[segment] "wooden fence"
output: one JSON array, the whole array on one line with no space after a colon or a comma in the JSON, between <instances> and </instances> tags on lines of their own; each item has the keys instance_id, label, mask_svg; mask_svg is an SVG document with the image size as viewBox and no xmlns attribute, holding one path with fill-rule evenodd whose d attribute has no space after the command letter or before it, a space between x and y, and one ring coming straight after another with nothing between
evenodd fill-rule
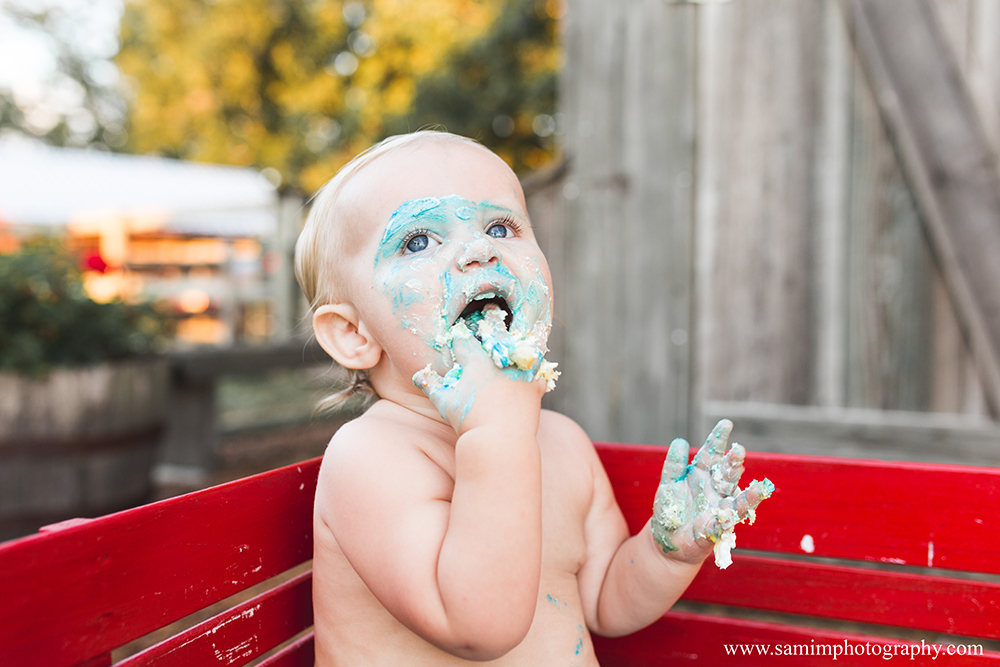
<instances>
[{"instance_id":1,"label":"wooden fence","mask_svg":"<svg viewBox=\"0 0 1000 667\"><path fill-rule=\"evenodd\" d=\"M906 0L878 5L878 0L742 0L721 4L680 4L657 0L571 1L565 23L565 70L561 95L566 163L527 182L529 209L553 271L557 318L549 355L565 373L550 405L578 420L595 439L666 443L676 436L702 437L721 406L750 417L754 405L794 406L771 415L771 426L817 418L815 447L837 447L845 430L863 434L889 410L898 426L911 416L917 429L932 423L920 412L951 413L948 424L982 444L960 456L994 462L1000 441L994 422L1000 402L995 362L1000 346L1000 273L1000 245L1000 177L996 160L1000 137L1000 5L992 0ZM951 460L949 450L915 447L911 458ZM918 111L932 107L945 110L921 126ZM823 439L831 423L843 423L840 435ZM947 147L960 140L973 162Z\"/></svg>"}]
</instances>

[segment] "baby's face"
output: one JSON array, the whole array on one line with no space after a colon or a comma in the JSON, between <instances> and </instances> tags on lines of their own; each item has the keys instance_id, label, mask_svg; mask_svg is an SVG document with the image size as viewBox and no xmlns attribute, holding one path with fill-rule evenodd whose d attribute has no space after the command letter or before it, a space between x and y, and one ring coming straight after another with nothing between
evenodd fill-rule
<instances>
[{"instance_id":1,"label":"baby's face","mask_svg":"<svg viewBox=\"0 0 1000 667\"><path fill-rule=\"evenodd\" d=\"M495 303L507 313L506 322L510 331L533 332L544 342L551 326L551 301L549 268L531 230L519 182L506 164L487 150L464 144L437 142L384 155L362 172L366 179L351 197L371 197L365 211L370 229L357 256L357 271L370 272L371 298L356 304L396 367L409 374L429 364L442 375L454 364L448 343L449 329L461 318L475 323L486 304Z\"/></svg>"}]
</instances>

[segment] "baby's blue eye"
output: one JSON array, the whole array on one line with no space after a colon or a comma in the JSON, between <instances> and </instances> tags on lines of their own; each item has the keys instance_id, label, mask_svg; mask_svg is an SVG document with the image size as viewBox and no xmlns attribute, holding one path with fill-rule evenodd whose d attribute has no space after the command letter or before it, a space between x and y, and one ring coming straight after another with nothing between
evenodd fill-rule
<instances>
[{"instance_id":1,"label":"baby's blue eye","mask_svg":"<svg viewBox=\"0 0 1000 667\"><path fill-rule=\"evenodd\" d=\"M486 234L492 237L497 238L507 238L509 230L504 224L497 223L487 229Z\"/></svg>"},{"instance_id":2,"label":"baby's blue eye","mask_svg":"<svg viewBox=\"0 0 1000 667\"><path fill-rule=\"evenodd\" d=\"M419 234L409 239L405 247L410 252L415 253L424 250L428 247L429 240L426 234Z\"/></svg>"}]
</instances>

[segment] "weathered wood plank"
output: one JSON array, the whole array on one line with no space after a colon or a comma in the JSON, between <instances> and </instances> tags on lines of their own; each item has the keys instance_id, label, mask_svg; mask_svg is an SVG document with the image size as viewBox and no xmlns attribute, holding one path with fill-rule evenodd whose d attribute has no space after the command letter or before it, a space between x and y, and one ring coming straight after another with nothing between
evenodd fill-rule
<instances>
[{"instance_id":1,"label":"weathered wood plank","mask_svg":"<svg viewBox=\"0 0 1000 667\"><path fill-rule=\"evenodd\" d=\"M848 306L845 406L893 410L925 408L929 391L931 331L932 319L929 276L933 268L914 201L901 172L873 96L856 59L852 57L852 94L849 160L848 213L846 228L848 248L845 280Z\"/></svg>"},{"instance_id":2,"label":"weathered wood plank","mask_svg":"<svg viewBox=\"0 0 1000 667\"><path fill-rule=\"evenodd\" d=\"M702 431L706 433L719 419L730 418L736 425L733 438L753 451L760 451L948 463L1000 466L1000 425L985 419L959 415L849 408L838 408L713 401L704 404Z\"/></svg>"},{"instance_id":3,"label":"weathered wood plank","mask_svg":"<svg viewBox=\"0 0 1000 667\"><path fill-rule=\"evenodd\" d=\"M238 346L227 348L208 348L174 352L167 354L176 381L194 385L213 381L221 374L255 373L272 369L302 367L311 364L329 362L330 358L313 338L293 340L266 346Z\"/></svg>"},{"instance_id":4,"label":"weathered wood plank","mask_svg":"<svg viewBox=\"0 0 1000 667\"><path fill-rule=\"evenodd\" d=\"M556 318L566 324L566 345L560 362L564 380L551 399L556 408L577 419L591 435L631 440L666 441L686 428L690 354L691 210L694 122L693 81L695 8L648 0L609 4L592 0L571 4L566 21L567 66L564 75L563 100L566 117L566 152L571 164L566 185L565 279L555 281L567 286L565 294L556 293Z\"/></svg>"},{"instance_id":5,"label":"weathered wood plank","mask_svg":"<svg viewBox=\"0 0 1000 667\"><path fill-rule=\"evenodd\" d=\"M990 85L1000 83L1000 43L996 37L1000 32L1000 4L992 0L932 0L956 62L962 72L978 111L978 116L995 152L1000 151L1000 109L994 102ZM926 408L932 411L988 415L988 407L975 366L961 331L951 300L938 269L934 267L931 277L934 322L931 333L934 347L930 381L930 397Z\"/></svg>"},{"instance_id":6,"label":"weathered wood plank","mask_svg":"<svg viewBox=\"0 0 1000 667\"><path fill-rule=\"evenodd\" d=\"M933 412L960 413L988 417L989 409L978 373L955 314L951 299L938 269L934 266L931 273L932 291L933 329L931 333L933 344L930 384L930 392L925 409Z\"/></svg>"},{"instance_id":7,"label":"weathered wood plank","mask_svg":"<svg viewBox=\"0 0 1000 667\"><path fill-rule=\"evenodd\" d=\"M921 223L922 204L885 127L878 86L872 94L844 25L843 0L814 3L766 0L691 7L582 0L570 7L566 29L567 60L562 100L567 126L566 151L571 163L563 189L561 230L547 242L555 251L556 325L552 341L565 376L549 403L579 420L595 437L664 442L677 433L696 437L701 400L744 400L899 410L933 410L983 414L988 404L982 378L982 342L970 352L968 325L949 278L940 275ZM1000 45L979 23L1000 15L979 0L906 0L935 4L946 17L947 53L965 53L964 72L980 72L1000 91ZM695 18L681 33L671 32L684 11Z\"/></svg>"},{"instance_id":8,"label":"weathered wood plank","mask_svg":"<svg viewBox=\"0 0 1000 667\"><path fill-rule=\"evenodd\" d=\"M199 349L174 352L167 355L173 379L168 416L167 431L158 456L158 464L153 474L163 482L197 486L203 485L217 464L219 438L215 399L218 376L260 372L280 368L304 367L310 364L333 363L314 338L289 340L273 345Z\"/></svg>"},{"instance_id":9,"label":"weathered wood plank","mask_svg":"<svg viewBox=\"0 0 1000 667\"><path fill-rule=\"evenodd\" d=\"M847 255L847 203L852 92L851 88L852 66L851 47L841 14L834 0L824 0L823 5L823 67L821 73L822 101L819 120L816 177L816 228L814 233L816 325L814 388L812 403L829 406L843 406L845 401L845 380L847 319L846 282L843 278Z\"/></svg>"},{"instance_id":10,"label":"weathered wood plank","mask_svg":"<svg viewBox=\"0 0 1000 667\"><path fill-rule=\"evenodd\" d=\"M699 145L704 137L709 145L699 149L699 183L699 242L711 248L699 250L699 280L710 282L699 295L698 316L707 320L701 327L699 374L700 392L710 398L738 400L752 397L777 402L806 403L812 395L813 285L813 233L810 223L815 205L813 179L821 101L820 75L823 51L822 4L771 0L735 3L701 10L707 27L700 35L707 43L700 51Z\"/></svg>"},{"instance_id":11,"label":"weathered wood plank","mask_svg":"<svg viewBox=\"0 0 1000 667\"><path fill-rule=\"evenodd\" d=\"M969 31L971 36L969 81L971 90L978 107L985 131L990 140L994 153L1000 156L1000 39L996 39L1000 31L1000 4L993 0L973 0L970 15Z\"/></svg>"},{"instance_id":12,"label":"weathered wood plank","mask_svg":"<svg viewBox=\"0 0 1000 667\"><path fill-rule=\"evenodd\" d=\"M856 47L863 61L883 117L918 205L932 248L968 340L993 414L1000 413L1000 283L1000 174L961 73L932 8L926 0L886 3L875 0L844 0L844 7L854 29Z\"/></svg>"}]
</instances>

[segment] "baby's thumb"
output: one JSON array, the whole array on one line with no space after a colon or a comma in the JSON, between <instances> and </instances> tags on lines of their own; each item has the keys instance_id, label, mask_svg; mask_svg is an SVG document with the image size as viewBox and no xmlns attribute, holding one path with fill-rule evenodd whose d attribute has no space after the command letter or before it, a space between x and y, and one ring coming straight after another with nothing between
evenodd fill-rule
<instances>
[{"instance_id":1,"label":"baby's thumb","mask_svg":"<svg viewBox=\"0 0 1000 667\"><path fill-rule=\"evenodd\" d=\"M426 367L418 371L413 375L412 380L413 384L420 389L429 397L436 392L440 390L444 382L442 376L432 369L429 363Z\"/></svg>"},{"instance_id":2,"label":"baby's thumb","mask_svg":"<svg viewBox=\"0 0 1000 667\"><path fill-rule=\"evenodd\" d=\"M686 476L690 447L687 441L681 438L677 438L671 443L662 469L661 478L661 484L668 484L679 480Z\"/></svg>"}]
</instances>

